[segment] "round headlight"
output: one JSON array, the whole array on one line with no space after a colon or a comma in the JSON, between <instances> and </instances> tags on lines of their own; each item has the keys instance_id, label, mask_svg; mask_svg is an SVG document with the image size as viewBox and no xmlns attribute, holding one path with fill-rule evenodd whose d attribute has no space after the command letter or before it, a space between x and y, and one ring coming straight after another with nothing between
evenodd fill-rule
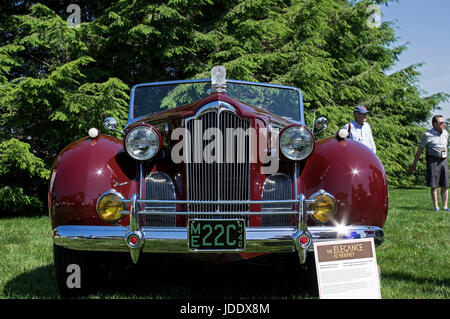
<instances>
[{"instance_id":1,"label":"round headlight","mask_svg":"<svg viewBox=\"0 0 450 319\"><path fill-rule=\"evenodd\" d=\"M308 129L303 126L295 125L285 129L281 132L280 145L280 149L283 154L289 159L297 161L302 160L309 156L312 152L314 147L314 138L312 134Z\"/></svg>"},{"instance_id":2,"label":"round headlight","mask_svg":"<svg viewBox=\"0 0 450 319\"><path fill-rule=\"evenodd\" d=\"M120 212L125 210L124 202L123 204L120 200L124 197L119 193L115 191L108 191L100 196L97 202L97 211L100 217L104 220L108 222L116 222L124 216Z\"/></svg>"},{"instance_id":3,"label":"round headlight","mask_svg":"<svg viewBox=\"0 0 450 319\"><path fill-rule=\"evenodd\" d=\"M336 203L334 198L331 194L321 191L313 195L310 199L312 201L309 203L308 210L314 218L318 222L324 223L331 219L335 215L336 211Z\"/></svg>"},{"instance_id":4,"label":"round headlight","mask_svg":"<svg viewBox=\"0 0 450 319\"><path fill-rule=\"evenodd\" d=\"M125 139L125 148L130 156L137 160L146 160L150 159L156 155L160 148L160 139L159 135L155 129L148 126L142 125L136 127L130 131L127 135Z\"/></svg>"}]
</instances>

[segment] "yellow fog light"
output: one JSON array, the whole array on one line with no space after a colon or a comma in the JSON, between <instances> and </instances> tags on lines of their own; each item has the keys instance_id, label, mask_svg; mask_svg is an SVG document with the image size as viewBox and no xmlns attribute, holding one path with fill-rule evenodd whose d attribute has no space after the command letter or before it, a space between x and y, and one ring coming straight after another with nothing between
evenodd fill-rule
<instances>
[{"instance_id":1,"label":"yellow fog light","mask_svg":"<svg viewBox=\"0 0 450 319\"><path fill-rule=\"evenodd\" d=\"M111 190L101 195L97 202L97 211L100 217L104 220L108 222L116 222L124 216L120 212L125 210L124 202L123 204L120 199L123 199L123 195L118 192Z\"/></svg>"},{"instance_id":2,"label":"yellow fog light","mask_svg":"<svg viewBox=\"0 0 450 319\"><path fill-rule=\"evenodd\" d=\"M308 207L308 212L312 215L315 220L319 222L324 223L331 219L335 215L336 211L336 201L332 195L322 190L318 191L318 192L311 196L310 201Z\"/></svg>"}]
</instances>

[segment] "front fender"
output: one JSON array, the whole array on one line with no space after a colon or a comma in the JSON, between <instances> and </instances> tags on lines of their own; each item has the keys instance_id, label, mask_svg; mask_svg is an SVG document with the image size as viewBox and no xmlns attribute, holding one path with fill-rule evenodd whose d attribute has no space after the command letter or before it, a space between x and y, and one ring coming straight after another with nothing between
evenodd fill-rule
<instances>
[{"instance_id":1,"label":"front fender","mask_svg":"<svg viewBox=\"0 0 450 319\"><path fill-rule=\"evenodd\" d=\"M74 142L65 148L59 155L55 161L52 170L48 192L48 205L52 228L62 225L111 225L99 218L96 211L96 205L98 197L108 190L115 189L129 199L132 193L138 193L138 187L136 163L123 151L123 142L115 137L104 135L100 135L96 138L85 137ZM125 218L121 223L128 223Z\"/></svg>"},{"instance_id":2,"label":"front fender","mask_svg":"<svg viewBox=\"0 0 450 319\"><path fill-rule=\"evenodd\" d=\"M349 225L368 225L382 227L387 217L388 205L388 186L385 172L382 164L377 156L369 149L361 143L348 139L339 140L332 137L318 141L314 151L305 164L300 177L300 189L307 198L320 189L324 190L336 197L337 207L334 223Z\"/></svg>"}]
</instances>

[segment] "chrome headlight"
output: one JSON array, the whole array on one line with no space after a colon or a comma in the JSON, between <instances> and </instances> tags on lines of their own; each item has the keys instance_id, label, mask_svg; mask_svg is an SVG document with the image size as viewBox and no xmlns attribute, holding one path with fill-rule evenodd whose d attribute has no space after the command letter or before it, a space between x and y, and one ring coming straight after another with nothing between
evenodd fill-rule
<instances>
[{"instance_id":1,"label":"chrome headlight","mask_svg":"<svg viewBox=\"0 0 450 319\"><path fill-rule=\"evenodd\" d=\"M289 159L297 161L302 160L309 156L312 152L314 147L314 139L313 135L306 127L298 125L294 125L286 128L281 132L280 143L280 149L283 154Z\"/></svg>"},{"instance_id":2,"label":"chrome headlight","mask_svg":"<svg viewBox=\"0 0 450 319\"><path fill-rule=\"evenodd\" d=\"M146 160L150 159L156 155L159 150L161 146L161 140L160 135L157 130L150 126L141 125L134 128L129 132L125 138L125 148L130 156L137 160Z\"/></svg>"}]
</instances>

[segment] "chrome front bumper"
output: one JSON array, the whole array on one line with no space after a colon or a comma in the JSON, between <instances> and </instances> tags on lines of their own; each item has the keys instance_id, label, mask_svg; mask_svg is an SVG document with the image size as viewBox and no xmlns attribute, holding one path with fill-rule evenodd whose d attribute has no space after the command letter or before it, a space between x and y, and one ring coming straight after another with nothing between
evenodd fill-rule
<instances>
[{"instance_id":1,"label":"chrome front bumper","mask_svg":"<svg viewBox=\"0 0 450 319\"><path fill-rule=\"evenodd\" d=\"M140 210L140 205L157 201L139 200L138 195L134 194L129 201L125 199L122 201L130 204L130 210L122 213L130 216L130 222L129 227L119 226L100 226L66 225L56 227L52 233L53 243L70 249L92 251L109 251L114 252L129 251L133 262L137 262L141 253L202 253L202 251L191 251L188 246L188 229L184 227L163 228L142 226L140 222L142 214L163 214L188 215L192 212L149 212ZM245 236L245 246L243 250L233 251L214 251L214 253L231 253L235 252L244 253L276 253L297 252L301 264L306 261L307 253L313 250L312 241L317 242L356 238L374 238L376 246L382 243L384 236L383 230L379 227L369 226L307 226L308 214L307 203L314 200L306 200L303 194L300 194L297 200L256 201L232 201L198 202L204 204L228 204L232 203L257 204L280 203L295 204L296 210L286 212L240 212L239 215L287 214L298 216L298 225L294 227L246 227ZM179 203L184 204L195 203L199 201L169 201L173 203ZM217 212L202 212L201 215L217 215ZM166 202L159 199L159 203Z\"/></svg>"},{"instance_id":2,"label":"chrome front bumper","mask_svg":"<svg viewBox=\"0 0 450 319\"><path fill-rule=\"evenodd\" d=\"M126 241L129 231L128 227L118 226L90 226L69 225L57 227L52 234L54 244L77 250L102 251L127 252L130 248ZM296 252L295 235L297 231L296 227L271 228L265 227L248 227L246 231L246 246L243 252L266 253ZM197 253L189 250L187 228L183 227L175 228L159 228L143 227L141 230L144 240L141 252L148 253ZM373 238L377 246L382 243L385 234L381 228L370 226L347 226L343 227L325 226L309 226L308 230L313 242L320 242L341 239L366 238ZM313 245L308 245L308 251L313 251Z\"/></svg>"}]
</instances>

